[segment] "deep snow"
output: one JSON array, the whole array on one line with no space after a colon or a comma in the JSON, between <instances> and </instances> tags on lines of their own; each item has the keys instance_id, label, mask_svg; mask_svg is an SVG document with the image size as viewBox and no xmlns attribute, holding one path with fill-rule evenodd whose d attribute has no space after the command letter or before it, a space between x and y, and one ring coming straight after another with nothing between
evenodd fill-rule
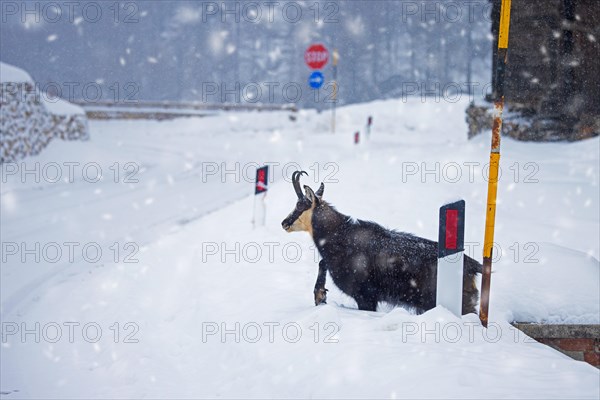
<instances>
[{"instance_id":1,"label":"deep snow","mask_svg":"<svg viewBox=\"0 0 600 400\"><path fill-rule=\"evenodd\" d=\"M279 224L294 206L295 196L283 173L291 174L297 164L311 174L302 181L315 187L325 180L325 197L343 213L436 240L438 207L448 200L464 197L467 205L466 239L471 257L481 258L487 183L482 175L489 153L489 134L467 141L463 101L456 104L413 101L386 101L339 108L338 133L329 133L329 113L300 112L297 123L289 120L287 113L236 113L163 122L135 121L92 122L90 142L54 142L41 154L16 165L16 174L2 167L2 243L15 243L19 253L8 256L3 246L1 293L3 332L15 327L33 329L39 321L40 343L33 336L10 335L2 342L1 389L4 398L35 397L204 397L599 398L600 371L535 342L510 327L509 320L600 323L598 138L576 143L533 144L503 138L496 235L500 257L494 264L489 330L482 330L474 314L459 319L440 307L419 316L382 304L376 313L358 311L353 300L340 293L328 278L329 305L313 307L312 291L319 261L307 233L286 234ZM254 165L277 161L272 173L275 180L267 196L267 226L252 229L253 185L244 178L253 176ZM57 242L64 255L55 263L21 254L23 241L28 249ZM351 134L363 129L368 115L375 117L371 139L354 147ZM80 250L91 242L102 250L102 259L91 263ZM44 178L51 162L58 163L63 180L55 184ZM20 171L40 168L40 182L31 173L21 182ZM79 242L71 262L64 242ZM73 182L69 182L68 162L74 162ZM51 344L57 324L63 336ZM96 328L102 329L102 337L93 344ZM104 179L90 182L99 169ZM68 323L73 323L73 338L69 341ZM114 242L121 250L115 259Z\"/></svg>"}]
</instances>

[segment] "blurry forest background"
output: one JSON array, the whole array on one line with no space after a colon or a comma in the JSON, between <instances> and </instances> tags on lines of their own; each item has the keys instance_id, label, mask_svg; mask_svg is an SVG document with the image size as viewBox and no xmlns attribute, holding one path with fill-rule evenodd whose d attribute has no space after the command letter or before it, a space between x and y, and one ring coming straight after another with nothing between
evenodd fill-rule
<instances>
[{"instance_id":1,"label":"blurry forest background","mask_svg":"<svg viewBox=\"0 0 600 400\"><path fill-rule=\"evenodd\" d=\"M43 90L67 99L130 101L170 100L177 101L285 103L292 101L300 106L323 108L331 86L326 84L317 102L307 83L310 70L304 63L303 54L309 44L321 42L331 51L336 47L341 55L338 68L339 104L346 104L398 96L415 92L415 84L419 86L418 95L448 90L466 92L469 82L475 82L476 92L482 98L482 88L490 82L492 40L490 15L491 5L488 1L363 1L311 0L307 1L251 2L160 1L92 2L20 2L16 12L3 1L1 35L3 61L27 69ZM332 57L323 71L326 83L332 80ZM289 87L290 83L304 91L300 97ZM214 91L215 84L219 88L216 95L207 96L207 87ZM274 94L272 99L267 95L269 84ZM288 83L288 93L282 90Z\"/></svg>"}]
</instances>

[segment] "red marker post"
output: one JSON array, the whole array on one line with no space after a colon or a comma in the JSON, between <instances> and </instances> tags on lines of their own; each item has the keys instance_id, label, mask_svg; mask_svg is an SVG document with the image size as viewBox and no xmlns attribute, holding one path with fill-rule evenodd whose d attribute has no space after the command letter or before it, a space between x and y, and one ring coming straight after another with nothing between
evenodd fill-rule
<instances>
[{"instance_id":1,"label":"red marker post","mask_svg":"<svg viewBox=\"0 0 600 400\"><path fill-rule=\"evenodd\" d=\"M438 262L437 274L436 305L441 305L460 317L462 313L463 281L464 251L465 207L465 201L461 200L454 203L445 205L440 208L439 223Z\"/></svg>"},{"instance_id":2,"label":"red marker post","mask_svg":"<svg viewBox=\"0 0 600 400\"><path fill-rule=\"evenodd\" d=\"M360 134L358 130L356 133L355 131L354 138L354 142L355 144L359 144L359 142Z\"/></svg>"},{"instance_id":3,"label":"red marker post","mask_svg":"<svg viewBox=\"0 0 600 400\"><path fill-rule=\"evenodd\" d=\"M257 169L256 174L255 185L254 208L253 220L252 221L254 227L259 226L264 226L266 218L266 207L265 200L268 188L268 166L264 166ZM256 199L259 198L259 201Z\"/></svg>"}]
</instances>

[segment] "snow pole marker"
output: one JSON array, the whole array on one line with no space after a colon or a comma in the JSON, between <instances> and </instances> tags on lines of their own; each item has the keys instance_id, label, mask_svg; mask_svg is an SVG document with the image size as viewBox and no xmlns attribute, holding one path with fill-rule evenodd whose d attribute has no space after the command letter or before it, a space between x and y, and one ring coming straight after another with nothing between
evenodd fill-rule
<instances>
[{"instance_id":1,"label":"snow pole marker","mask_svg":"<svg viewBox=\"0 0 600 400\"><path fill-rule=\"evenodd\" d=\"M358 131L357 130L354 134L354 144L359 144L360 136L360 132Z\"/></svg>"},{"instance_id":2,"label":"snow pole marker","mask_svg":"<svg viewBox=\"0 0 600 400\"><path fill-rule=\"evenodd\" d=\"M442 305L460 318L462 314L464 247L465 211L465 201L461 200L456 202L440 206L439 219L438 256L437 272L436 295L436 306Z\"/></svg>"},{"instance_id":3,"label":"snow pole marker","mask_svg":"<svg viewBox=\"0 0 600 400\"><path fill-rule=\"evenodd\" d=\"M264 226L266 219L266 206L265 199L267 194L268 186L268 165L256 169L254 205L254 209L252 222L255 229L258 226ZM260 197L260 201L257 201L257 197Z\"/></svg>"},{"instance_id":4,"label":"snow pole marker","mask_svg":"<svg viewBox=\"0 0 600 400\"><path fill-rule=\"evenodd\" d=\"M365 135L367 140L370 139L371 130L372 122L372 116L369 116L367 120L366 131L366 135Z\"/></svg>"},{"instance_id":5,"label":"snow pole marker","mask_svg":"<svg viewBox=\"0 0 600 400\"><path fill-rule=\"evenodd\" d=\"M496 95L494 106L494 113L490 157L485 230L483 256L483 268L481 288L480 310L479 315L482 325L487 328L488 324L492 261L492 254L494 235L496 206L498 175L500 155L500 135L503 121L502 117L504 106L504 78L507 62L509 39L511 0L502 0L498 36L498 43L496 73L494 88Z\"/></svg>"}]
</instances>

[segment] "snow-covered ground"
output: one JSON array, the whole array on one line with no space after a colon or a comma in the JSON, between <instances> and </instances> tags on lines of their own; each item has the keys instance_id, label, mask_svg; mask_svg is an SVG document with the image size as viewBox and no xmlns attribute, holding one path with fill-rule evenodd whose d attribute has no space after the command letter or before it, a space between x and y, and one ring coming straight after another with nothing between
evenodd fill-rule
<instances>
[{"instance_id":1,"label":"snow-covered ground","mask_svg":"<svg viewBox=\"0 0 600 400\"><path fill-rule=\"evenodd\" d=\"M329 133L330 113L301 112L293 123L286 113L229 113L221 116L160 122L138 121L92 122L90 142L54 142L41 154L22 163L2 165L1 217L2 249L1 290L2 333L0 390L3 398L155 397L518 398L599 398L600 371L531 340L511 327L509 321L600 323L599 141L535 144L503 139L497 216L495 272L492 277L490 329L482 329L475 314L458 318L439 307L419 316L382 304L377 312L363 312L328 279L329 305L313 307L313 291L318 259L307 233L286 234L279 224L295 205L295 194L287 178L298 165L311 174L302 181L315 187L325 181L325 199L347 214L436 240L438 207L450 199L465 198L467 206L466 237L470 255L481 259L487 184L483 176L489 155L489 134L467 141L463 101L456 104L414 101L386 101L340 108L337 134ZM270 162L274 181L267 197L266 227L252 228L254 167ZM351 142L354 131L363 130L368 115L375 117L371 139L356 146Z\"/></svg>"}]
</instances>

